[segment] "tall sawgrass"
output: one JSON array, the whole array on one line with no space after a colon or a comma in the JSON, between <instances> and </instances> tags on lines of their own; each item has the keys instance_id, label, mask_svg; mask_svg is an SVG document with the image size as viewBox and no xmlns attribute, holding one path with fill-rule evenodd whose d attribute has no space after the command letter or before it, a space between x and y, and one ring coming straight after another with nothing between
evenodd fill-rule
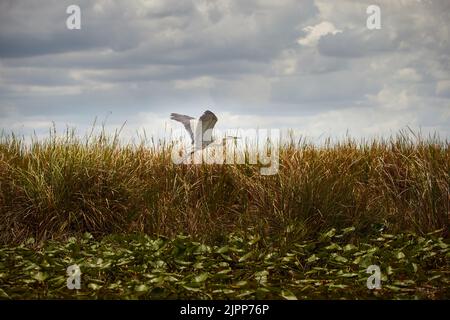
<instances>
[{"instance_id":1,"label":"tall sawgrass","mask_svg":"<svg viewBox=\"0 0 450 320\"><path fill-rule=\"evenodd\" d=\"M231 232L251 229L266 239L281 239L288 242L316 235L325 229L354 226L361 234L368 234L378 228L384 228L390 232L409 231L423 233L441 229L444 236L448 236L450 204L450 158L449 143L435 137L425 138L403 133L391 138L357 142L349 138L334 143L328 142L320 146L293 139L281 146L279 174L271 176L262 176L257 165L175 165L171 159L172 143L163 141L122 145L117 134L110 136L102 132L81 138L69 130L62 137L52 133L46 140L34 139L29 143L12 134L1 134L0 142L0 243L20 242L30 237L40 240L62 238L87 232L99 237L114 233L142 232L167 236L184 233L205 241L219 241Z\"/></svg>"}]
</instances>

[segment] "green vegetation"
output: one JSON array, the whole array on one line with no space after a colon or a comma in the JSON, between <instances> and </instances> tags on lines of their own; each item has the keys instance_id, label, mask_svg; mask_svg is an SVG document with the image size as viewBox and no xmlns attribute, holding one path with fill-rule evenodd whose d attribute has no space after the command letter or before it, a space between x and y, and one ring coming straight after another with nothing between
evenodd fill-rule
<instances>
[{"instance_id":1,"label":"green vegetation","mask_svg":"<svg viewBox=\"0 0 450 320\"><path fill-rule=\"evenodd\" d=\"M402 133L393 139L357 142L350 139L318 147L303 141L286 143L281 147L279 174L263 177L256 165L174 165L171 160L171 145L162 142L121 145L117 136L109 137L103 133L79 139L70 131L63 138L52 134L48 139L27 144L14 135L1 135L0 143L0 296L16 298L90 297L109 298L310 298L449 298L449 257L448 246L450 219L450 144L436 138L423 139ZM79 293L66 289L66 268L73 263L81 265L83 286ZM382 290L367 290L365 269L370 263L379 265L384 277ZM87 240L86 232L94 238Z\"/></svg>"},{"instance_id":2,"label":"green vegetation","mask_svg":"<svg viewBox=\"0 0 450 320\"><path fill-rule=\"evenodd\" d=\"M450 298L450 245L441 238L434 235L417 236L410 234L391 235L381 233L375 238L360 242L355 237L354 230L350 228L337 233L334 228L321 235L317 240L295 243L286 248L266 247L258 236L231 234L221 246L210 246L196 242L185 236L179 236L171 240L137 235L105 238L100 242L94 241L89 233L79 240L73 238L64 243L51 241L38 251L24 246L0 249L0 296L4 298L43 298L178 299L285 299L344 298L357 299L390 298L410 299L419 298ZM82 271L80 290L69 290L66 286L66 267L76 263ZM368 290L366 284L369 275L366 271L367 267L373 264L380 266L382 275L381 289Z\"/></svg>"}]
</instances>

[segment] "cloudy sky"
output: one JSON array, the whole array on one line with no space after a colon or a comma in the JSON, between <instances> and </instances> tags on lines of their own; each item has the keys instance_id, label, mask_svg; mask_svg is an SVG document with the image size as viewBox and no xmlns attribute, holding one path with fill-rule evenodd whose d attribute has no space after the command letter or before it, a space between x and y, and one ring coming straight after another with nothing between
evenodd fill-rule
<instances>
[{"instance_id":1,"label":"cloudy sky","mask_svg":"<svg viewBox=\"0 0 450 320\"><path fill-rule=\"evenodd\" d=\"M219 115L218 128L292 128L308 136L340 136L348 132L354 136L388 135L408 126L426 133L437 132L444 137L450 137L450 0L379 0L375 1L323 0L143 0L122 1L101 0L0 0L0 128L9 131L46 133L53 122L62 129L67 125L85 132L97 116L99 122L106 120L108 131L118 128L126 121L125 136L144 128L150 134L178 125L169 120L170 111L199 116L207 108ZM73 3L81 7L81 30L68 30L66 26L66 8ZM376 3L381 9L381 30L368 30L366 7Z\"/></svg>"}]
</instances>

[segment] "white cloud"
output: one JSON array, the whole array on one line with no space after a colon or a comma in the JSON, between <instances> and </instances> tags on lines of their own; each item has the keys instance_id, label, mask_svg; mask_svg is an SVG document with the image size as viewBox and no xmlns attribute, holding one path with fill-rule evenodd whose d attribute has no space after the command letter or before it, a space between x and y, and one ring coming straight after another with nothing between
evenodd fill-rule
<instances>
[{"instance_id":1,"label":"white cloud","mask_svg":"<svg viewBox=\"0 0 450 320\"><path fill-rule=\"evenodd\" d=\"M397 90L388 87L384 87L377 95L370 95L369 98L373 102L375 106L380 107L384 109L391 110L404 110L413 107L417 101L416 102L413 94L404 89Z\"/></svg>"},{"instance_id":2,"label":"white cloud","mask_svg":"<svg viewBox=\"0 0 450 320\"><path fill-rule=\"evenodd\" d=\"M396 74L395 73L395 78L401 81L417 82L422 80L422 78L414 68L403 68L399 70L398 70Z\"/></svg>"},{"instance_id":3,"label":"white cloud","mask_svg":"<svg viewBox=\"0 0 450 320\"><path fill-rule=\"evenodd\" d=\"M325 21L320 23L313 26L308 26L302 29L306 32L306 36L297 40L298 43L305 46L316 46L321 37L330 34L336 34L342 32L342 30L337 29L331 22Z\"/></svg>"}]
</instances>

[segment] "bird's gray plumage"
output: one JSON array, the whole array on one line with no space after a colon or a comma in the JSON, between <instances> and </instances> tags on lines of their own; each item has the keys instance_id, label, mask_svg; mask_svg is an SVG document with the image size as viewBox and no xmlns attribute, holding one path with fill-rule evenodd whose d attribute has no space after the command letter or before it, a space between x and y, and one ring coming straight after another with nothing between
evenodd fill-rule
<instances>
[{"instance_id":1,"label":"bird's gray plumage","mask_svg":"<svg viewBox=\"0 0 450 320\"><path fill-rule=\"evenodd\" d=\"M171 113L171 119L182 123L190 135L192 143L194 143L194 136L193 132L191 128L191 120L196 119L194 118L189 116L176 113Z\"/></svg>"},{"instance_id":2,"label":"bird's gray plumage","mask_svg":"<svg viewBox=\"0 0 450 320\"><path fill-rule=\"evenodd\" d=\"M208 110L206 110L200 118L195 128L195 133L192 127L192 123L195 118L189 116L176 113L171 113L171 119L179 122L183 124L185 128L188 132L191 138L191 143L197 147L203 148L212 143L212 131L218 119L214 113Z\"/></svg>"}]
</instances>

